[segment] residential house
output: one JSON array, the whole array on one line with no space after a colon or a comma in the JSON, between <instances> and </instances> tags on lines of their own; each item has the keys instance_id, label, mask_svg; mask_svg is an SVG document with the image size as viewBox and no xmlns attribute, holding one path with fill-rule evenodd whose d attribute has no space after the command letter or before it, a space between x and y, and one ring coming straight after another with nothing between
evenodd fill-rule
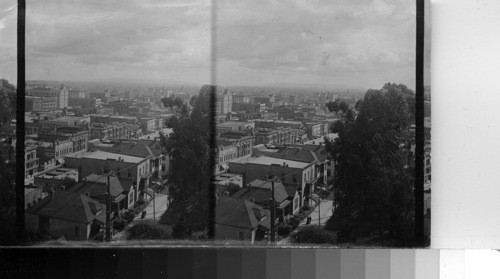
<instances>
[{"instance_id":1,"label":"residential house","mask_svg":"<svg viewBox=\"0 0 500 279\"><path fill-rule=\"evenodd\" d=\"M135 202L134 195L135 181L131 178L119 177L115 175L109 175L109 186L112 205L111 210L118 213L123 211L123 210L132 208ZM108 176L92 174L82 179L84 180L66 190L68 191L86 195L104 204L106 203L106 196L108 189Z\"/></svg>"},{"instance_id":2,"label":"residential house","mask_svg":"<svg viewBox=\"0 0 500 279\"><path fill-rule=\"evenodd\" d=\"M247 241L253 244L258 241L262 241L266 236L270 229L270 212L261 206L244 199L241 199L229 197L221 197L217 199L215 227L215 239L229 239L243 241Z\"/></svg>"},{"instance_id":3,"label":"residential house","mask_svg":"<svg viewBox=\"0 0 500 279\"><path fill-rule=\"evenodd\" d=\"M137 201L141 197L145 199L150 199L146 192L149 187L149 178L151 177L150 164L150 160L147 158L97 150L97 151L74 155L69 156L65 158L65 167L74 168L78 168L79 172L79 182L81 182L83 178L93 174L102 175L112 171L117 177L131 178L137 182L135 187L132 191L134 192L134 200Z\"/></svg>"},{"instance_id":4,"label":"residential house","mask_svg":"<svg viewBox=\"0 0 500 279\"><path fill-rule=\"evenodd\" d=\"M258 179L264 179L267 177L277 177L284 185L287 184L295 185L298 189L299 201L299 208L305 204L309 204L315 187L317 183L317 178L316 165L314 162L308 163L264 156L256 156L228 162L230 173L239 173L243 175L243 185L247 185L248 182Z\"/></svg>"},{"instance_id":5,"label":"residential house","mask_svg":"<svg viewBox=\"0 0 500 279\"><path fill-rule=\"evenodd\" d=\"M29 232L34 232L57 238L63 237L68 240L87 240L91 239L102 231L106 221L106 209L105 205L85 195L66 191L52 191L45 198L25 210L25 230Z\"/></svg>"},{"instance_id":6,"label":"residential house","mask_svg":"<svg viewBox=\"0 0 500 279\"><path fill-rule=\"evenodd\" d=\"M290 200L287 192L282 182L278 181L274 182L274 196L272 196L272 181L257 179L246 185L240 190L232 195L230 197L245 199L262 206L266 209L270 210L270 202L271 196L275 201L275 218L282 222L284 218L295 213L300 209L297 205L294 209L294 205L293 200ZM298 205L299 197L296 197Z\"/></svg>"}]
</instances>

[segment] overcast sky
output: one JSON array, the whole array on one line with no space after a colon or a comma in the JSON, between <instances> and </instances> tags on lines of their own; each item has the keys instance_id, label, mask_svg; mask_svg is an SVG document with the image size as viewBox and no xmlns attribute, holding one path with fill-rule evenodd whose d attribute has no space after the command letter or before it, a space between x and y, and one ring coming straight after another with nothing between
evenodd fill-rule
<instances>
[{"instance_id":1,"label":"overcast sky","mask_svg":"<svg viewBox=\"0 0 500 279\"><path fill-rule=\"evenodd\" d=\"M335 84L379 89L385 82L403 83L414 89L415 63L415 0L274 0L218 0L216 45L218 83L228 85L256 85L277 83L300 84L313 84L321 87ZM167 83L190 83L201 84L210 82L211 18L210 0L123 0L103 1L87 0L43 1L27 0L26 51L26 79L75 80L100 80L115 79L154 80ZM0 3L0 75L15 83L16 1L8 0Z\"/></svg>"}]
</instances>

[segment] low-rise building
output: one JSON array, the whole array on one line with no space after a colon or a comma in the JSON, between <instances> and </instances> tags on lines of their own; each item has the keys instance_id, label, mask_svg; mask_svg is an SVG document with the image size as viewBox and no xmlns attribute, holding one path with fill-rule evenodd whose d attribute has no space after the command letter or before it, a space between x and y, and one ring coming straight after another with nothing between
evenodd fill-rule
<instances>
[{"instance_id":1,"label":"low-rise building","mask_svg":"<svg viewBox=\"0 0 500 279\"><path fill-rule=\"evenodd\" d=\"M152 174L150 170L150 160L146 158L115 153L98 150L93 152L88 152L76 155L66 157L64 165L69 168L77 168L79 171L79 183L85 177L87 177L92 174L96 174L103 175L109 172L113 172L118 177L130 178L136 181L137 186L134 190L134 200L138 200L140 196L145 199L148 199L146 192L149 187L150 178Z\"/></svg>"},{"instance_id":2,"label":"low-rise building","mask_svg":"<svg viewBox=\"0 0 500 279\"><path fill-rule=\"evenodd\" d=\"M63 237L68 240L87 240L91 239L103 230L106 220L106 209L105 205L85 195L64 191L52 191L45 198L26 209L25 214L25 230L29 232L35 232L45 236L49 236L53 238L59 238Z\"/></svg>"},{"instance_id":3,"label":"low-rise building","mask_svg":"<svg viewBox=\"0 0 500 279\"><path fill-rule=\"evenodd\" d=\"M114 175L109 176L109 180L107 176L91 174L75 185L67 190L68 191L86 195L96 200L101 203L105 204L108 186L109 183L110 196L111 200L111 210L117 213L122 212L133 207L135 203L134 194L135 182L132 178L118 177Z\"/></svg>"},{"instance_id":4,"label":"low-rise building","mask_svg":"<svg viewBox=\"0 0 500 279\"><path fill-rule=\"evenodd\" d=\"M220 197L217 201L216 209L215 232L215 239L226 239L244 241L254 244L256 242L264 240L270 229L270 212L262 207L247 200L228 197Z\"/></svg>"},{"instance_id":5,"label":"low-rise building","mask_svg":"<svg viewBox=\"0 0 500 279\"><path fill-rule=\"evenodd\" d=\"M34 185L42 187L43 192L48 192L53 189L56 190L65 190L71 187L77 183L78 177L78 170L70 168L65 168L60 165L53 168L42 171L38 173L34 176Z\"/></svg>"},{"instance_id":6,"label":"low-rise building","mask_svg":"<svg viewBox=\"0 0 500 279\"><path fill-rule=\"evenodd\" d=\"M267 177L275 177L281 181L284 185L292 185L299 189L299 208L305 204L309 204L315 187L318 181L317 172L315 163L302 162L264 156L258 156L256 157L251 157L228 162L229 170L230 173L238 173L243 175L243 185L247 185L248 182L258 179L264 180Z\"/></svg>"}]
</instances>

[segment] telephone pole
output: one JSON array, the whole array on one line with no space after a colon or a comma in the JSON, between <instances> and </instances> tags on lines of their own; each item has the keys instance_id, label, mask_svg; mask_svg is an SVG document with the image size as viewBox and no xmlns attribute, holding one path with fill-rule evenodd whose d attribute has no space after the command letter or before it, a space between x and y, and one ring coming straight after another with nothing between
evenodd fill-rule
<instances>
[{"instance_id":1,"label":"telephone pole","mask_svg":"<svg viewBox=\"0 0 500 279\"><path fill-rule=\"evenodd\" d=\"M321 197L318 196L318 220L319 226L321 229L321 216L320 212L321 202Z\"/></svg>"},{"instance_id":2,"label":"telephone pole","mask_svg":"<svg viewBox=\"0 0 500 279\"><path fill-rule=\"evenodd\" d=\"M153 190L153 220L155 223L155 193L156 195L154 188Z\"/></svg>"},{"instance_id":3,"label":"telephone pole","mask_svg":"<svg viewBox=\"0 0 500 279\"><path fill-rule=\"evenodd\" d=\"M105 232L106 230L105 240L106 242L110 242L111 238L110 223L110 216L111 212L110 205L110 177L111 173L108 173L107 176L107 184L106 203L106 225Z\"/></svg>"},{"instance_id":4,"label":"telephone pole","mask_svg":"<svg viewBox=\"0 0 500 279\"><path fill-rule=\"evenodd\" d=\"M274 183L275 183L274 179L271 179L271 196L270 200L271 222L271 243L274 243L275 241L275 206L274 187Z\"/></svg>"}]
</instances>

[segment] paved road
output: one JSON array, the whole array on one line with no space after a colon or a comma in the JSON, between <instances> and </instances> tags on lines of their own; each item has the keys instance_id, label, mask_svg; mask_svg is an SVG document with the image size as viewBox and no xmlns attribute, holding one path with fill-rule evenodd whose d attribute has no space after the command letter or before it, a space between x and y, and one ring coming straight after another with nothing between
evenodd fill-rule
<instances>
[{"instance_id":1,"label":"paved road","mask_svg":"<svg viewBox=\"0 0 500 279\"><path fill-rule=\"evenodd\" d=\"M326 222L332 215L333 214L332 210L333 206L333 201L329 200L321 200L319 207L321 207L319 209L321 216L321 225L323 226ZM310 225L317 225L319 224L318 219L319 215L318 214L318 207L315 208L315 209L310 215L312 219ZM306 223L307 217L305 220L301 222L299 226L307 226Z\"/></svg>"},{"instance_id":2,"label":"paved road","mask_svg":"<svg viewBox=\"0 0 500 279\"><path fill-rule=\"evenodd\" d=\"M153 220L153 201L151 200L149 204L146 208L146 215L144 219L141 218L141 213L138 214L131 223L130 223L120 232L115 235L113 235L112 240L126 240L126 230L132 227L136 224L150 220ZM158 221L162 214L167 210L168 206L168 196L164 194L156 194L154 203L156 211L155 212L156 221Z\"/></svg>"},{"instance_id":3,"label":"paved road","mask_svg":"<svg viewBox=\"0 0 500 279\"><path fill-rule=\"evenodd\" d=\"M152 200L144 211L146 211L146 215L144 219L141 220L153 220L154 216L156 221L158 221L162 214L167 210L168 196L164 194L156 194L155 197L154 204ZM135 218L137 219L141 219L141 214L140 214ZM155 206L155 210L153 213L153 203Z\"/></svg>"}]
</instances>

